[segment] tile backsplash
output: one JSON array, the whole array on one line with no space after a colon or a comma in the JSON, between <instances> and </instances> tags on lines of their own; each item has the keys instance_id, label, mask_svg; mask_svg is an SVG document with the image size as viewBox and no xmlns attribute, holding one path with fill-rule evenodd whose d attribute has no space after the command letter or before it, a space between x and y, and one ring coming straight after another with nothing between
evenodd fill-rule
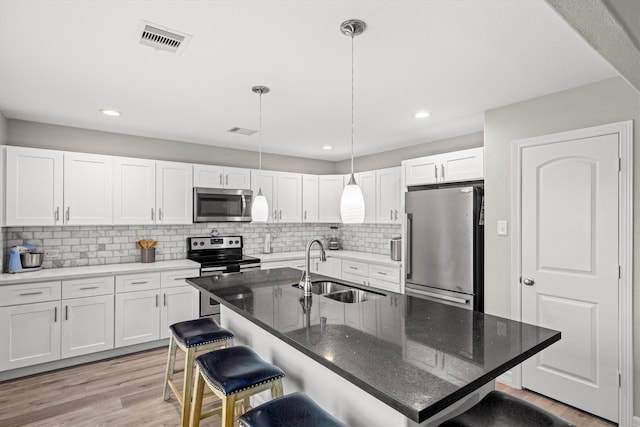
<instances>
[{"instance_id":1,"label":"tile backsplash","mask_svg":"<svg viewBox=\"0 0 640 427\"><path fill-rule=\"evenodd\" d=\"M8 248L16 245L33 244L43 251L57 251L56 255L45 256L43 268L53 268L135 262L140 262L140 251L136 244L139 239L157 239L156 261L186 258L186 238L190 236L208 236L216 229L219 235L243 235L246 254L259 254L263 252L265 234L270 233L272 252L283 252L304 250L308 240L319 236L326 244L331 234L330 226L338 226L338 237L343 249L382 254L389 254L389 238L400 235L401 231L400 225L367 224L355 225L333 224L302 224L205 223L199 224L160 226L93 226L39 227L3 227L0 239L0 259L7 265Z\"/></svg>"}]
</instances>

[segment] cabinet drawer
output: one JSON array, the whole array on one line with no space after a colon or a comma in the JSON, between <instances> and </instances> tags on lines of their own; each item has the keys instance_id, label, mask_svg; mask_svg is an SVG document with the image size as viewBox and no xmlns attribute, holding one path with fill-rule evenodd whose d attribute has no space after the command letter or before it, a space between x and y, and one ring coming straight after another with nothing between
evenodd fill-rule
<instances>
[{"instance_id":1,"label":"cabinet drawer","mask_svg":"<svg viewBox=\"0 0 640 427\"><path fill-rule=\"evenodd\" d=\"M61 281L52 281L48 282L31 283L16 285L0 286L0 306L8 306L29 303L60 300L61 296Z\"/></svg>"},{"instance_id":2,"label":"cabinet drawer","mask_svg":"<svg viewBox=\"0 0 640 427\"><path fill-rule=\"evenodd\" d=\"M280 268L289 267L289 261L273 261L271 262L261 262L261 270L266 270Z\"/></svg>"},{"instance_id":3,"label":"cabinet drawer","mask_svg":"<svg viewBox=\"0 0 640 427\"><path fill-rule=\"evenodd\" d=\"M368 273L369 268L367 263L360 262L347 260L342 260L342 272L362 276L369 277L369 271Z\"/></svg>"},{"instance_id":4,"label":"cabinet drawer","mask_svg":"<svg viewBox=\"0 0 640 427\"><path fill-rule=\"evenodd\" d=\"M295 260L290 260L288 266L292 268L300 270L304 270L305 268L305 260L303 259L299 259Z\"/></svg>"},{"instance_id":5,"label":"cabinet drawer","mask_svg":"<svg viewBox=\"0 0 640 427\"><path fill-rule=\"evenodd\" d=\"M101 277L80 279L66 280L62 282L62 298L65 299L75 298L88 296L107 295L114 293L114 276L109 276L107 277Z\"/></svg>"},{"instance_id":6,"label":"cabinet drawer","mask_svg":"<svg viewBox=\"0 0 640 427\"><path fill-rule=\"evenodd\" d=\"M342 277L343 280L350 281L363 286L368 286L367 281L367 277L362 276L351 273L345 272L343 272Z\"/></svg>"},{"instance_id":7,"label":"cabinet drawer","mask_svg":"<svg viewBox=\"0 0 640 427\"><path fill-rule=\"evenodd\" d=\"M195 268L196 269L190 269L170 271L161 272L161 287L164 288L180 286L186 285L185 279L188 278L199 277L200 273L199 269Z\"/></svg>"},{"instance_id":8,"label":"cabinet drawer","mask_svg":"<svg viewBox=\"0 0 640 427\"><path fill-rule=\"evenodd\" d=\"M154 273L143 273L127 275L122 275L116 276L116 293L135 291L156 289L160 287L160 275L159 271Z\"/></svg>"},{"instance_id":9,"label":"cabinet drawer","mask_svg":"<svg viewBox=\"0 0 640 427\"><path fill-rule=\"evenodd\" d=\"M395 283L400 283L400 271L398 268L387 266L373 264L369 264L369 277L373 279L378 279Z\"/></svg>"},{"instance_id":10,"label":"cabinet drawer","mask_svg":"<svg viewBox=\"0 0 640 427\"><path fill-rule=\"evenodd\" d=\"M375 278L370 278L368 282L369 286L384 290L391 291L391 292L400 293L400 284L391 282L386 280L382 280Z\"/></svg>"}]
</instances>

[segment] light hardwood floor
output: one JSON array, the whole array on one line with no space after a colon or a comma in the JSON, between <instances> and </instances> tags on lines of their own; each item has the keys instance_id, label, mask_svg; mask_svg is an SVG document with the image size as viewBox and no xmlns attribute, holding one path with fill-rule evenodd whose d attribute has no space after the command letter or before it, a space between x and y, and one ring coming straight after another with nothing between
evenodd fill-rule
<instances>
[{"instance_id":1,"label":"light hardwood floor","mask_svg":"<svg viewBox=\"0 0 640 427\"><path fill-rule=\"evenodd\" d=\"M0 427L22 426L39 427L70 426L178 426L180 421L180 408L174 397L166 403L162 398L162 391L167 349L163 348L85 365L0 383ZM581 427L610 427L616 425L591 416L536 394L499 385L499 389L510 392L569 420ZM202 421L202 427L220 427L219 415ZM178 356L178 363L182 363L182 358Z\"/></svg>"}]
</instances>

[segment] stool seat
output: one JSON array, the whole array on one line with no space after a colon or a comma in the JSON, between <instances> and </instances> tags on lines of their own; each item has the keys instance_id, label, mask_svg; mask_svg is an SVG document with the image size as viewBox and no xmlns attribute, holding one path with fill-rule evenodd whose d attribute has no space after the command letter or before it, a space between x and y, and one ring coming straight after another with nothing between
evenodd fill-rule
<instances>
[{"instance_id":1,"label":"stool seat","mask_svg":"<svg viewBox=\"0 0 640 427\"><path fill-rule=\"evenodd\" d=\"M201 355L196 358L196 363L199 367L202 374L210 385L221 391L225 395L234 394L284 377L284 372L277 367L266 362L248 347L237 346L219 350Z\"/></svg>"},{"instance_id":2,"label":"stool seat","mask_svg":"<svg viewBox=\"0 0 640 427\"><path fill-rule=\"evenodd\" d=\"M336 419L322 408L315 402L303 393L293 393L288 395L277 398L252 409L238 418L241 426L248 427L287 427L294 426L317 427L345 427L345 424Z\"/></svg>"},{"instance_id":3,"label":"stool seat","mask_svg":"<svg viewBox=\"0 0 640 427\"><path fill-rule=\"evenodd\" d=\"M439 427L557 427L575 427L575 425L541 408L503 392L497 391L491 391L481 401L465 412L442 423Z\"/></svg>"},{"instance_id":4,"label":"stool seat","mask_svg":"<svg viewBox=\"0 0 640 427\"><path fill-rule=\"evenodd\" d=\"M234 337L233 333L221 327L211 318L201 318L193 320L185 321L173 324L170 327L171 332L178 342L187 348L228 340Z\"/></svg>"}]
</instances>

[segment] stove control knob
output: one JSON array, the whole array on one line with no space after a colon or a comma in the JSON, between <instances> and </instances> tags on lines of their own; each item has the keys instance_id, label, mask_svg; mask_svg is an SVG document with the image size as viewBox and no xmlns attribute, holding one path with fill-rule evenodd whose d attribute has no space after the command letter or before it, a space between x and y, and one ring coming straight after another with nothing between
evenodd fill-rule
<instances>
[{"instance_id":1,"label":"stove control knob","mask_svg":"<svg viewBox=\"0 0 640 427\"><path fill-rule=\"evenodd\" d=\"M234 242L237 244L239 244L239 241L237 240Z\"/></svg>"}]
</instances>

